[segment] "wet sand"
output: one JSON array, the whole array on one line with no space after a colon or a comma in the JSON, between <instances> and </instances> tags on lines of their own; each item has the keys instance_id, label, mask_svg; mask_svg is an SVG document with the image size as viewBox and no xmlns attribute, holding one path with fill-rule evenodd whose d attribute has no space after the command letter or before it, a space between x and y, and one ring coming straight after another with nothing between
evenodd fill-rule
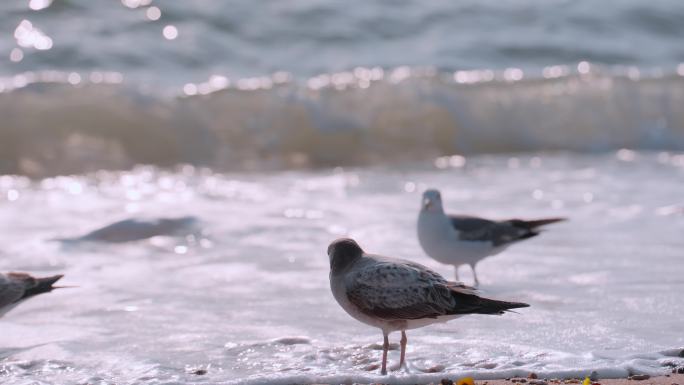
<instances>
[{"instance_id":1,"label":"wet sand","mask_svg":"<svg viewBox=\"0 0 684 385\"><path fill-rule=\"evenodd\" d=\"M640 376L637 375L629 378L611 379L600 379L593 381L592 385L684 385L684 374L668 374L668 375L652 377L646 375ZM522 378L505 379L480 381L474 381L474 385L553 385L576 384L581 385L584 379L544 379ZM446 379L439 383L432 383L428 385L454 385L463 384L457 378L452 379Z\"/></svg>"}]
</instances>

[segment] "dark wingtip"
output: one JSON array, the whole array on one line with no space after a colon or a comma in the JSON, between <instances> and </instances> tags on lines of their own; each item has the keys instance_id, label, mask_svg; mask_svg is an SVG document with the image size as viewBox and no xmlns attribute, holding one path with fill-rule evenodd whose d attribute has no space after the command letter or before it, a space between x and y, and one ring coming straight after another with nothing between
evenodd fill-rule
<instances>
[{"instance_id":1,"label":"dark wingtip","mask_svg":"<svg viewBox=\"0 0 684 385\"><path fill-rule=\"evenodd\" d=\"M555 217L553 218L545 218L543 219L526 221L527 225L532 229L534 229L543 226L555 223L567 221L569 219L565 217Z\"/></svg>"},{"instance_id":2,"label":"dark wingtip","mask_svg":"<svg viewBox=\"0 0 684 385\"><path fill-rule=\"evenodd\" d=\"M507 311L509 309L523 308L530 307L530 305L526 303L513 302L508 302L510 303L507 303L508 307Z\"/></svg>"},{"instance_id":3,"label":"dark wingtip","mask_svg":"<svg viewBox=\"0 0 684 385\"><path fill-rule=\"evenodd\" d=\"M58 281L64 277L64 275L56 275L54 276L38 278L35 278L35 286L28 288L25 292L24 297L28 297L36 295L50 292L54 289L59 288L59 287L52 286Z\"/></svg>"}]
</instances>

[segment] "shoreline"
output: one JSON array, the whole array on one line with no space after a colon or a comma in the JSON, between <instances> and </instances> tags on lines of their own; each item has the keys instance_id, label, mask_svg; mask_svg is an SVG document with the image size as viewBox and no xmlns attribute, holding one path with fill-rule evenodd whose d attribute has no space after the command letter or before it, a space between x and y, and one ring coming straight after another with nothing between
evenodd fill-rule
<instances>
[{"instance_id":1,"label":"shoreline","mask_svg":"<svg viewBox=\"0 0 684 385\"><path fill-rule=\"evenodd\" d=\"M559 379L538 379L533 376L526 378L512 378L488 380L476 380L470 383L462 379L444 379L439 382L432 382L423 385L553 385L576 384L583 384L584 379L575 378ZM641 375L635 375L624 378L615 378L597 379L591 382L592 385L684 385L684 374L675 373L657 376ZM376 384L381 385L381 383Z\"/></svg>"},{"instance_id":2,"label":"shoreline","mask_svg":"<svg viewBox=\"0 0 684 385\"><path fill-rule=\"evenodd\" d=\"M598 379L592 382L592 384L611 385L630 385L644 384L642 385L652 384L659 385L664 384L669 385L673 384L684 385L684 374L668 374L660 376L636 375L625 378L614 378ZM475 385L506 385L517 384L542 385L545 383L550 385L555 384L582 384L584 379L535 379L514 378L510 379L503 379L484 381L475 381Z\"/></svg>"},{"instance_id":3,"label":"shoreline","mask_svg":"<svg viewBox=\"0 0 684 385\"><path fill-rule=\"evenodd\" d=\"M628 376L617 376L603 379L599 376L592 376L595 380L575 377L553 378L536 377L535 373L531 373L526 377L499 378L477 379L470 377L453 377L435 374L427 376L411 375L398 377L390 374L383 378L378 376L369 377L361 376L331 376L327 378L320 378L316 381L304 375L285 378L253 378L232 382L228 384L253 385L269 384L274 385L409 385L684 385L684 366L672 367L672 373L666 373L653 375L643 374L632 374Z\"/></svg>"}]
</instances>

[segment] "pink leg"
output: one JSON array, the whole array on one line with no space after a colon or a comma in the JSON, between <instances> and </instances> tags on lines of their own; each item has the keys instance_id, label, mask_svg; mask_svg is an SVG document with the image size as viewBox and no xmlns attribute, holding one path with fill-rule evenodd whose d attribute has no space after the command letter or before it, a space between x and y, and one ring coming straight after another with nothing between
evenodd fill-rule
<instances>
[{"instance_id":1,"label":"pink leg","mask_svg":"<svg viewBox=\"0 0 684 385\"><path fill-rule=\"evenodd\" d=\"M479 286L479 282L476 271L475 266L475 264L471 264L470 266L472 270L474 278L474 286L477 287Z\"/></svg>"},{"instance_id":2,"label":"pink leg","mask_svg":"<svg viewBox=\"0 0 684 385\"><path fill-rule=\"evenodd\" d=\"M389 346L388 333L387 333L383 331L384 340L383 347L383 354L381 372L382 376L387 374L387 368L386 370L387 362L387 358Z\"/></svg>"},{"instance_id":3,"label":"pink leg","mask_svg":"<svg viewBox=\"0 0 684 385\"><path fill-rule=\"evenodd\" d=\"M407 337L405 331L402 330L402 336L400 341L401 347L401 351L399 368L403 367L405 362L405 354L407 342Z\"/></svg>"}]
</instances>

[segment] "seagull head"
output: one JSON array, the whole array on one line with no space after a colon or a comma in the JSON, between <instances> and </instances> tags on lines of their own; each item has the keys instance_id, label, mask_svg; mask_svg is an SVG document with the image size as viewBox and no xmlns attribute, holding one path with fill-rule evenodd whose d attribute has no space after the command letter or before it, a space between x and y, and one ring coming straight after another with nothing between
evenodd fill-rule
<instances>
[{"instance_id":1,"label":"seagull head","mask_svg":"<svg viewBox=\"0 0 684 385\"><path fill-rule=\"evenodd\" d=\"M332 242L329 246L327 251L329 258L331 271L333 274L344 270L363 255L363 250L353 239L347 238L341 238Z\"/></svg>"},{"instance_id":2,"label":"seagull head","mask_svg":"<svg viewBox=\"0 0 684 385\"><path fill-rule=\"evenodd\" d=\"M435 189L427 189L423 194L421 206L421 210L433 212L441 212L443 209L442 204L441 195L439 191Z\"/></svg>"}]
</instances>

